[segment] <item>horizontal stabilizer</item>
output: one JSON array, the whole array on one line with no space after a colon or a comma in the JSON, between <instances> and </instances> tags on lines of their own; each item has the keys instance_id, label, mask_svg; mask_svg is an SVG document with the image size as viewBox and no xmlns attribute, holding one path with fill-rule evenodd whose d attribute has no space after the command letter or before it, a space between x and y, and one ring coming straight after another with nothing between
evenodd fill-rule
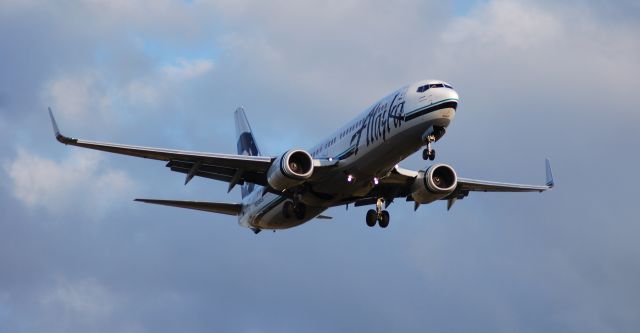
<instances>
[{"instance_id":1,"label":"horizontal stabilizer","mask_svg":"<svg viewBox=\"0 0 640 333\"><path fill-rule=\"evenodd\" d=\"M163 200L152 199L135 199L135 201L153 204L162 205L181 208L191 209L236 216L240 213L242 207L241 204L231 203L202 202L196 201Z\"/></svg>"}]
</instances>

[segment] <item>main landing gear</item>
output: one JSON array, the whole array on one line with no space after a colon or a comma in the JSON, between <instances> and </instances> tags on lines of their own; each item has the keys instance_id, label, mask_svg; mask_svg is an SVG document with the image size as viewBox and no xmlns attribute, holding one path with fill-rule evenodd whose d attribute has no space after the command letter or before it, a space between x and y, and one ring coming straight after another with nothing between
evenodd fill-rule
<instances>
[{"instance_id":1,"label":"main landing gear","mask_svg":"<svg viewBox=\"0 0 640 333\"><path fill-rule=\"evenodd\" d=\"M387 211L382 209L382 205L385 199L379 198L377 201L375 210L373 209L368 210L366 216L366 223L369 227L373 227L378 223L381 228L386 228L389 224L390 219L390 215Z\"/></svg>"},{"instance_id":2,"label":"main landing gear","mask_svg":"<svg viewBox=\"0 0 640 333\"><path fill-rule=\"evenodd\" d=\"M283 206L283 210L282 212L283 216L287 219L292 218L290 217L295 216L295 218L299 220L303 220L305 218L306 212L306 205L302 203L298 202L299 203L295 203L291 201L286 201Z\"/></svg>"}]
</instances>

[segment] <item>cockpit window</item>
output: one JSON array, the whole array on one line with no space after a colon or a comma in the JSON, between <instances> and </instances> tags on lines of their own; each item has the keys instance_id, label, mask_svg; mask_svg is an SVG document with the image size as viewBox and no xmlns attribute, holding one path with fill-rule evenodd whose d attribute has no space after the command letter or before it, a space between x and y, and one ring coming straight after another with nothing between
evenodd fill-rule
<instances>
[{"instance_id":1,"label":"cockpit window","mask_svg":"<svg viewBox=\"0 0 640 333\"><path fill-rule=\"evenodd\" d=\"M431 88L441 88L445 87L448 88L453 89L453 87L447 84L439 83L435 83L433 84L429 84L418 87L417 90L418 93L422 93L430 89Z\"/></svg>"}]
</instances>

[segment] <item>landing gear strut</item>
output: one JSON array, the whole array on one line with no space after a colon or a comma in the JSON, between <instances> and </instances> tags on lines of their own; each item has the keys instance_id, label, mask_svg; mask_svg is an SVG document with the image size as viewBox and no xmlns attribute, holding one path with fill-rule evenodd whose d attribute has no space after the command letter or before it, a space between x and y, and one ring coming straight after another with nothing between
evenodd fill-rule
<instances>
[{"instance_id":1,"label":"landing gear strut","mask_svg":"<svg viewBox=\"0 0 640 333\"><path fill-rule=\"evenodd\" d=\"M435 160L435 151L432 147L432 144L438 140L444 135L446 131L444 127L431 127L426 133L423 137L423 139L426 143L426 147L423 151L422 156L424 160Z\"/></svg>"},{"instance_id":2,"label":"landing gear strut","mask_svg":"<svg viewBox=\"0 0 640 333\"><path fill-rule=\"evenodd\" d=\"M299 203L295 203L291 201L286 201L283 205L282 213L286 220L287 219L288 219L295 215L295 218L299 220L303 220L305 218L306 212L306 205L302 203L298 202Z\"/></svg>"},{"instance_id":3,"label":"landing gear strut","mask_svg":"<svg viewBox=\"0 0 640 333\"><path fill-rule=\"evenodd\" d=\"M390 219L390 215L387 211L382 209L382 204L384 203L384 199L380 198L377 201L375 210L373 209L368 210L366 216L366 224L370 227L376 226L376 221L381 228L386 228L389 224Z\"/></svg>"},{"instance_id":4,"label":"landing gear strut","mask_svg":"<svg viewBox=\"0 0 640 333\"><path fill-rule=\"evenodd\" d=\"M435 158L435 151L432 147L432 143L436 141L436 139L435 135L428 135L426 138L427 142L427 146L423 151L422 156L424 160L434 160Z\"/></svg>"}]
</instances>

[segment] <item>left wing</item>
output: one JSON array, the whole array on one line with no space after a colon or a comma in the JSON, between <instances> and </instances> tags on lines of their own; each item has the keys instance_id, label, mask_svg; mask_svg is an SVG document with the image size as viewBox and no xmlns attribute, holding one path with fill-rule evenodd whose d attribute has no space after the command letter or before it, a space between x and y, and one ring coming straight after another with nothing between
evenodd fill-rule
<instances>
[{"instance_id":1,"label":"left wing","mask_svg":"<svg viewBox=\"0 0 640 333\"><path fill-rule=\"evenodd\" d=\"M471 192L543 192L554 187L554 182L549 160L547 158L545 162L546 170L546 185L536 185L520 184L497 182L464 178L458 177L456 188L447 196L442 200L448 200L448 210L457 199L461 199L467 196ZM387 206L396 198L405 197L412 202L411 193L411 187L415 179L420 174L416 171L404 169L396 166L387 177L382 178L379 185L373 188L371 192L366 196L361 198L351 198L348 202L354 202L356 206L375 204L378 198L384 198Z\"/></svg>"},{"instance_id":2,"label":"left wing","mask_svg":"<svg viewBox=\"0 0 640 333\"><path fill-rule=\"evenodd\" d=\"M550 189L554 187L554 182L549 159L545 159L546 175L546 185L532 185L518 184L495 182L462 178L458 178L458 185L455 191L470 191L493 192L542 192Z\"/></svg>"}]
</instances>

